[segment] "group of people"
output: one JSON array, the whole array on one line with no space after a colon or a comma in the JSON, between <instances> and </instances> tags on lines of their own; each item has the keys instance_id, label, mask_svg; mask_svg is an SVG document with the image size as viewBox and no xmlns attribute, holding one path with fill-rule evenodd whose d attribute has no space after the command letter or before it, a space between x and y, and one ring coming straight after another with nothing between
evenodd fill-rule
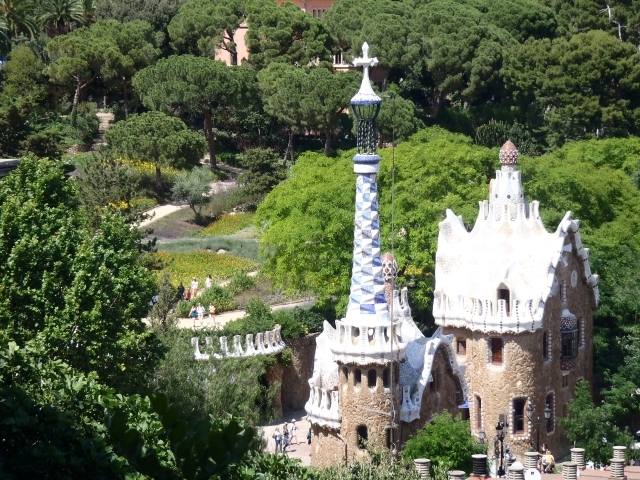
<instances>
[{"instance_id":1,"label":"group of people","mask_svg":"<svg viewBox=\"0 0 640 480\"><path fill-rule=\"evenodd\" d=\"M189 300L194 299L197 297L199 289L199 283L197 277L193 277L189 290L186 289L181 281L178 288L178 300ZM210 274L206 276L205 284L205 288L209 288L213 285L213 281Z\"/></svg>"},{"instance_id":2,"label":"group of people","mask_svg":"<svg viewBox=\"0 0 640 480\"><path fill-rule=\"evenodd\" d=\"M277 426L272 436L275 441L275 453L285 453L287 448L293 444L293 440L295 439L296 445L299 445L297 434L298 429L295 418L289 424L285 423L282 427L282 433ZM311 428L307 435L307 441L310 446L311 440Z\"/></svg>"},{"instance_id":3,"label":"group of people","mask_svg":"<svg viewBox=\"0 0 640 480\"><path fill-rule=\"evenodd\" d=\"M194 319L193 327L196 328L196 319L200 320L201 327L203 327L203 320L205 312L204 306L200 302L196 305L191 307L189 314L189 317ZM209 306L209 319L215 322L215 307L212 303Z\"/></svg>"}]
</instances>

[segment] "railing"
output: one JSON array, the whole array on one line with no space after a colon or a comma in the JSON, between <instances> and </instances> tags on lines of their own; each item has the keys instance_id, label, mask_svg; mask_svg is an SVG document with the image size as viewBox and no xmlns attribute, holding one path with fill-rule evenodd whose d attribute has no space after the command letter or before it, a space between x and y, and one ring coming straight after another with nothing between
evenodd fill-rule
<instances>
[{"instance_id":1,"label":"railing","mask_svg":"<svg viewBox=\"0 0 640 480\"><path fill-rule=\"evenodd\" d=\"M260 332L255 335L255 342L253 334L247 334L244 348L242 345L242 339L240 335L233 336L233 350L229 349L227 338L226 336L219 337L220 348L219 352L203 353L200 351L199 338L195 337L191 338L191 343L195 350L195 359L198 361L208 361L212 357L217 359L239 357L247 357L257 355L266 355L280 353L286 346L281 337L281 325L276 325L272 331ZM213 345L211 337L205 337L206 347L211 350Z\"/></svg>"},{"instance_id":2,"label":"railing","mask_svg":"<svg viewBox=\"0 0 640 480\"><path fill-rule=\"evenodd\" d=\"M341 424L341 417L339 397L339 392L336 390L330 390L315 386L310 379L310 396L308 401L305 406L309 421L314 424L334 429L339 429Z\"/></svg>"}]
</instances>

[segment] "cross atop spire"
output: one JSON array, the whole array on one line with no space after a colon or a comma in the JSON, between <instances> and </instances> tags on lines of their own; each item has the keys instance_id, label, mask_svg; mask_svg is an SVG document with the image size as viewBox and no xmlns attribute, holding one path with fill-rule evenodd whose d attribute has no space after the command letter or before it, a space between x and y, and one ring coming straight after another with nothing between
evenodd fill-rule
<instances>
[{"instance_id":1,"label":"cross atop spire","mask_svg":"<svg viewBox=\"0 0 640 480\"><path fill-rule=\"evenodd\" d=\"M351 102L352 104L375 103L381 103L380 96L376 95L371 86L369 78L369 69L377 65L379 60L376 57L372 58L368 57L369 47L366 42L362 45L363 57L356 58L353 62L354 66L358 67L363 66L363 76L360 89L356 95L352 98Z\"/></svg>"}]
</instances>

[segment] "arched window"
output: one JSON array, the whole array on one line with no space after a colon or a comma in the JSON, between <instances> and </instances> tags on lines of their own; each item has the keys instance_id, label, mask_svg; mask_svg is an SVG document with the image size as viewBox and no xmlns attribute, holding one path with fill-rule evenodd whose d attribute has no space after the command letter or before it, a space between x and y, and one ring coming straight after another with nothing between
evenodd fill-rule
<instances>
[{"instance_id":1,"label":"arched window","mask_svg":"<svg viewBox=\"0 0 640 480\"><path fill-rule=\"evenodd\" d=\"M356 369L354 372L354 380L355 386L360 386L361 382L361 371L360 369Z\"/></svg>"},{"instance_id":2,"label":"arched window","mask_svg":"<svg viewBox=\"0 0 640 480\"><path fill-rule=\"evenodd\" d=\"M549 334L548 332L543 330L543 360L545 361L549 360Z\"/></svg>"},{"instance_id":3,"label":"arched window","mask_svg":"<svg viewBox=\"0 0 640 480\"><path fill-rule=\"evenodd\" d=\"M477 430L480 431L482 428L482 401L480 396L476 395L475 396L475 421Z\"/></svg>"},{"instance_id":4,"label":"arched window","mask_svg":"<svg viewBox=\"0 0 640 480\"><path fill-rule=\"evenodd\" d=\"M376 387L376 383L377 373L375 369L370 369L367 376L368 378L368 385L371 389Z\"/></svg>"},{"instance_id":5,"label":"arched window","mask_svg":"<svg viewBox=\"0 0 640 480\"><path fill-rule=\"evenodd\" d=\"M498 300L504 300L506 305L505 307L507 316L511 315L510 314L510 291L506 288L499 288L498 291L498 297L497 295Z\"/></svg>"},{"instance_id":6,"label":"arched window","mask_svg":"<svg viewBox=\"0 0 640 480\"><path fill-rule=\"evenodd\" d=\"M491 357L491 363L494 365L503 365L503 339L499 337L493 337L489 339L491 353L490 351Z\"/></svg>"},{"instance_id":7,"label":"arched window","mask_svg":"<svg viewBox=\"0 0 640 480\"><path fill-rule=\"evenodd\" d=\"M555 409L554 394L550 392L546 397L545 404L550 410L550 415L548 419L546 419L546 431L548 434L554 432L555 422Z\"/></svg>"},{"instance_id":8,"label":"arched window","mask_svg":"<svg viewBox=\"0 0 640 480\"><path fill-rule=\"evenodd\" d=\"M526 399L524 398L517 398L513 400L513 434L524 434L526 430L525 409Z\"/></svg>"},{"instance_id":9,"label":"arched window","mask_svg":"<svg viewBox=\"0 0 640 480\"><path fill-rule=\"evenodd\" d=\"M390 376L389 374L390 372L388 368L385 368L383 371L383 387L386 388L390 388Z\"/></svg>"},{"instance_id":10,"label":"arched window","mask_svg":"<svg viewBox=\"0 0 640 480\"><path fill-rule=\"evenodd\" d=\"M364 450L366 446L366 442L368 439L368 431L366 426L364 425L359 425L356 430L358 446L359 449Z\"/></svg>"}]
</instances>

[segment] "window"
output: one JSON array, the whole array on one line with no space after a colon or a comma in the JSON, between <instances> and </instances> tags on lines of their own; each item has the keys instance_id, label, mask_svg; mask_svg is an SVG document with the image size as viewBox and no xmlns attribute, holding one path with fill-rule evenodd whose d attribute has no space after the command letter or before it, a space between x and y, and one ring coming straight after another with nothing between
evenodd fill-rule
<instances>
[{"instance_id":1,"label":"window","mask_svg":"<svg viewBox=\"0 0 640 480\"><path fill-rule=\"evenodd\" d=\"M354 382L356 386L359 386L361 383L361 371L360 369L356 369L354 372Z\"/></svg>"},{"instance_id":2,"label":"window","mask_svg":"<svg viewBox=\"0 0 640 480\"><path fill-rule=\"evenodd\" d=\"M390 377L389 373L390 373L388 368L385 368L383 371L383 387L386 388L390 388Z\"/></svg>"},{"instance_id":3,"label":"window","mask_svg":"<svg viewBox=\"0 0 640 480\"><path fill-rule=\"evenodd\" d=\"M563 388L569 387L568 386L568 375L563 375L562 378L562 384Z\"/></svg>"},{"instance_id":4,"label":"window","mask_svg":"<svg viewBox=\"0 0 640 480\"><path fill-rule=\"evenodd\" d=\"M554 395L553 393L549 393L546 398L545 402L546 406L551 410L550 417L546 421L546 433L550 433L554 431L555 418L555 408Z\"/></svg>"},{"instance_id":5,"label":"window","mask_svg":"<svg viewBox=\"0 0 640 480\"><path fill-rule=\"evenodd\" d=\"M356 430L358 446L359 449L364 450L366 445L366 441L368 440L368 431L366 426L362 425L359 425Z\"/></svg>"},{"instance_id":6,"label":"window","mask_svg":"<svg viewBox=\"0 0 640 480\"><path fill-rule=\"evenodd\" d=\"M491 354L491 363L494 365L502 365L503 361L503 342L502 338L490 338Z\"/></svg>"},{"instance_id":7,"label":"window","mask_svg":"<svg viewBox=\"0 0 640 480\"><path fill-rule=\"evenodd\" d=\"M348 369L345 367L343 367L342 371L344 378L344 382L347 383L348 383Z\"/></svg>"},{"instance_id":8,"label":"window","mask_svg":"<svg viewBox=\"0 0 640 480\"><path fill-rule=\"evenodd\" d=\"M466 339L458 339L457 342L457 354L462 356L466 355Z\"/></svg>"},{"instance_id":9,"label":"window","mask_svg":"<svg viewBox=\"0 0 640 480\"><path fill-rule=\"evenodd\" d=\"M481 397L477 395L475 397L475 417L476 427L478 431L482 429L482 404Z\"/></svg>"},{"instance_id":10,"label":"window","mask_svg":"<svg viewBox=\"0 0 640 480\"><path fill-rule=\"evenodd\" d=\"M561 330L562 359L564 360L576 358L578 351L578 331L577 327L572 329L565 329Z\"/></svg>"},{"instance_id":11,"label":"window","mask_svg":"<svg viewBox=\"0 0 640 480\"><path fill-rule=\"evenodd\" d=\"M505 288L500 288L502 289L498 289L498 300L505 300L506 307L505 305L505 307L507 316L511 315L510 314L510 294L509 290Z\"/></svg>"},{"instance_id":12,"label":"window","mask_svg":"<svg viewBox=\"0 0 640 480\"><path fill-rule=\"evenodd\" d=\"M549 336L547 331L543 331L543 358L545 361L549 360Z\"/></svg>"},{"instance_id":13,"label":"window","mask_svg":"<svg viewBox=\"0 0 640 480\"><path fill-rule=\"evenodd\" d=\"M521 398L519 399L513 399L513 408L514 412L513 416L514 420L513 425L513 434L525 434L525 408L526 400Z\"/></svg>"},{"instance_id":14,"label":"window","mask_svg":"<svg viewBox=\"0 0 640 480\"><path fill-rule=\"evenodd\" d=\"M368 380L368 385L371 389L376 387L376 380L377 374L375 369L370 369L368 372L367 376Z\"/></svg>"}]
</instances>

